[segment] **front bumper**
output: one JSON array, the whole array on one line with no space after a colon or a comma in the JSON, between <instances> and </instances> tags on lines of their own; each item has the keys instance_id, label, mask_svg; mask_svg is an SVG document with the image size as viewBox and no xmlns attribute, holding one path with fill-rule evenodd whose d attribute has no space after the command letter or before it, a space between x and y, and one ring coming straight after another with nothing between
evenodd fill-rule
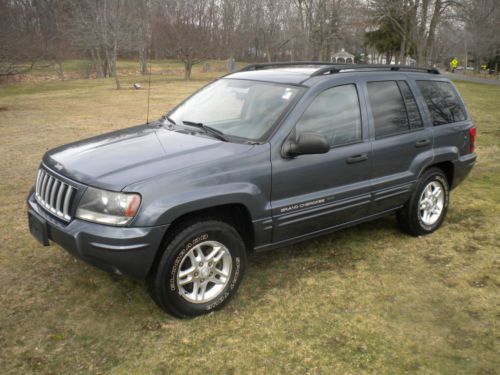
<instances>
[{"instance_id":1,"label":"front bumper","mask_svg":"<svg viewBox=\"0 0 500 375\"><path fill-rule=\"evenodd\" d=\"M123 275L139 279L145 279L151 268L168 225L149 227L116 227L92 223L78 219L74 219L67 224L61 222L41 208L35 200L33 192L27 199L29 213L46 224L48 239L56 243L73 255L99 268L111 273Z\"/></svg>"}]
</instances>

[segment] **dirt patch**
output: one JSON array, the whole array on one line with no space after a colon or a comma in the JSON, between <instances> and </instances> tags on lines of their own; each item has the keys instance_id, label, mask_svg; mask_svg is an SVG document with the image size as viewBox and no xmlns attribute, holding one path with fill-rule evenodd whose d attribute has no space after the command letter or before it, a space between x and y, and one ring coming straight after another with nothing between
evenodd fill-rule
<instances>
[{"instance_id":1,"label":"dirt patch","mask_svg":"<svg viewBox=\"0 0 500 375\"><path fill-rule=\"evenodd\" d=\"M442 280L444 285L449 288L455 288L458 284L459 283L455 280L450 278L446 278Z\"/></svg>"},{"instance_id":2,"label":"dirt patch","mask_svg":"<svg viewBox=\"0 0 500 375\"><path fill-rule=\"evenodd\" d=\"M490 279L488 276L485 276L478 279L468 281L469 285L474 288L482 288L486 287L489 283Z\"/></svg>"},{"instance_id":3,"label":"dirt patch","mask_svg":"<svg viewBox=\"0 0 500 375\"><path fill-rule=\"evenodd\" d=\"M478 244L471 242L467 242L469 243L464 243L456 244L454 247L455 251L458 253L474 253L480 250L481 248Z\"/></svg>"},{"instance_id":4,"label":"dirt patch","mask_svg":"<svg viewBox=\"0 0 500 375\"><path fill-rule=\"evenodd\" d=\"M430 253L429 255L425 255L424 258L428 263L438 266L445 266L449 264L453 259L453 257L449 256L431 255Z\"/></svg>"}]
</instances>

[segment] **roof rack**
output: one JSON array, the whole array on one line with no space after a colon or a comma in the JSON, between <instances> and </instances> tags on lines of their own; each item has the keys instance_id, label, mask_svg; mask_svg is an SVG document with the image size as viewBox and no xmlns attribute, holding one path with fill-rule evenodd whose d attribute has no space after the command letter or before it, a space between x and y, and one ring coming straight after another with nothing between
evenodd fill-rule
<instances>
[{"instance_id":1,"label":"roof rack","mask_svg":"<svg viewBox=\"0 0 500 375\"><path fill-rule=\"evenodd\" d=\"M338 65L334 63L329 62L311 61L289 61L285 62L277 62L261 63L251 64L244 67L239 72L245 71L260 70L275 67L299 66L334 66ZM337 64L339 65L346 65L344 64Z\"/></svg>"},{"instance_id":2,"label":"roof rack","mask_svg":"<svg viewBox=\"0 0 500 375\"><path fill-rule=\"evenodd\" d=\"M436 68L428 68L414 67L403 65L375 64L344 64L316 61L297 61L293 62L274 62L250 64L241 69L240 72L248 71L261 70L275 67L310 66L323 66L310 75L310 78L327 74L332 74L356 71L360 72L377 71L395 71L416 72L420 72L434 74L441 74Z\"/></svg>"},{"instance_id":3,"label":"roof rack","mask_svg":"<svg viewBox=\"0 0 500 375\"><path fill-rule=\"evenodd\" d=\"M416 72L420 72L434 74L440 74L439 70L435 68L428 68L414 67L402 65L376 64L341 64L333 65L333 64L317 70L310 75L310 77L314 77L319 76L326 74L332 74L344 72L358 71L358 72L381 71L395 71Z\"/></svg>"}]
</instances>

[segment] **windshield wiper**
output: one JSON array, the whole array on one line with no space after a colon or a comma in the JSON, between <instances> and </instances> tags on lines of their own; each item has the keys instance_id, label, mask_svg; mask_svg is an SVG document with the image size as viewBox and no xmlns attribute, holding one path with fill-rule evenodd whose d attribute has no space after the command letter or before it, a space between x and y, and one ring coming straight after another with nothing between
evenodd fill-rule
<instances>
[{"instance_id":1,"label":"windshield wiper","mask_svg":"<svg viewBox=\"0 0 500 375\"><path fill-rule=\"evenodd\" d=\"M167 115L165 115L165 117L171 124L176 125L177 125L176 123L172 118Z\"/></svg>"},{"instance_id":2,"label":"windshield wiper","mask_svg":"<svg viewBox=\"0 0 500 375\"><path fill-rule=\"evenodd\" d=\"M224 133L212 127L211 127L199 122L185 121L181 121L186 125L196 127L200 129L204 130L205 133L211 135L216 138L225 142L228 142L228 140L224 135Z\"/></svg>"},{"instance_id":3,"label":"windshield wiper","mask_svg":"<svg viewBox=\"0 0 500 375\"><path fill-rule=\"evenodd\" d=\"M164 121L165 119L169 121L171 125L177 125L175 121L170 117L167 115L163 115L162 118Z\"/></svg>"}]
</instances>

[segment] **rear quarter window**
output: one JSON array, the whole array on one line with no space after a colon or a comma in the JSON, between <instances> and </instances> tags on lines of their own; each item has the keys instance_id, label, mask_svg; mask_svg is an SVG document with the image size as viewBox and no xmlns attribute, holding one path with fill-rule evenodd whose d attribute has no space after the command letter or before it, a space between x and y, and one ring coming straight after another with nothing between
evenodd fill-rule
<instances>
[{"instance_id":1,"label":"rear quarter window","mask_svg":"<svg viewBox=\"0 0 500 375\"><path fill-rule=\"evenodd\" d=\"M453 85L448 82L424 80L415 81L426 103L432 119L433 125L436 126L448 124L466 120L467 117L465 108Z\"/></svg>"}]
</instances>

